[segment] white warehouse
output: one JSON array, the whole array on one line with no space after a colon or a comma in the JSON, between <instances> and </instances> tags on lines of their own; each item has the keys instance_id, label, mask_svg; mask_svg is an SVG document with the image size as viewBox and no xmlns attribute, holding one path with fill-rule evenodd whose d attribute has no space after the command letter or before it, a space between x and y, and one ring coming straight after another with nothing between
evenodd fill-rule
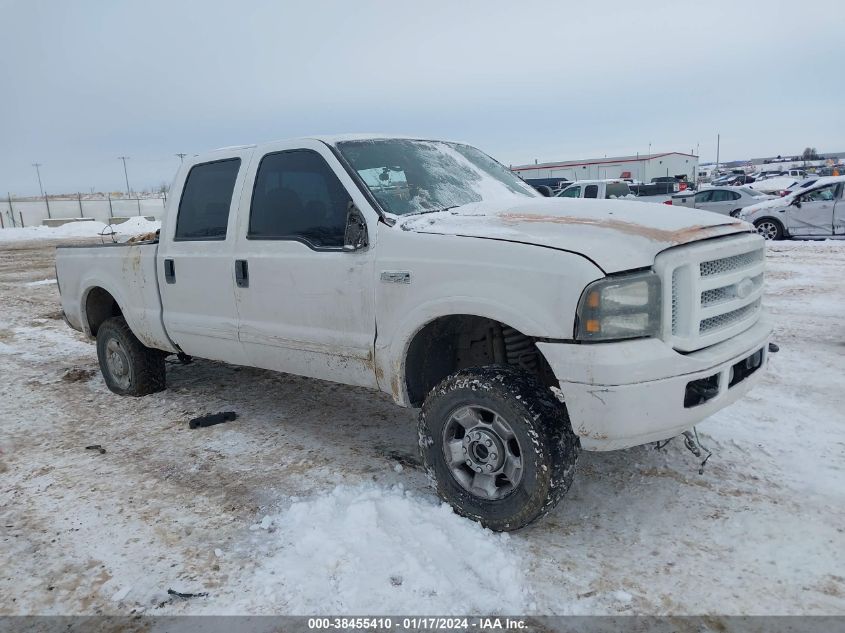
<instances>
[{"instance_id":1,"label":"white warehouse","mask_svg":"<svg viewBox=\"0 0 845 633\"><path fill-rule=\"evenodd\" d=\"M689 181L694 181L698 165L698 156L677 152L662 153L568 161L512 166L512 170L524 179L557 179L574 181L592 179L625 178L649 183L654 177L677 176L685 175Z\"/></svg>"}]
</instances>

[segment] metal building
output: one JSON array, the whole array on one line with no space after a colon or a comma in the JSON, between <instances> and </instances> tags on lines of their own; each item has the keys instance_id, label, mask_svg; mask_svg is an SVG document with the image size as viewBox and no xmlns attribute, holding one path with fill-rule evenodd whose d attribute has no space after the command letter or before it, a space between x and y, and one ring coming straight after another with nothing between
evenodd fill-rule
<instances>
[{"instance_id":1,"label":"metal building","mask_svg":"<svg viewBox=\"0 0 845 633\"><path fill-rule=\"evenodd\" d=\"M625 178L643 182L650 182L654 177L677 176L685 175L688 180L694 181L697 173L698 157L692 154L675 152L640 155L555 162L512 166L513 171L525 179L557 179L573 181L591 179Z\"/></svg>"}]
</instances>

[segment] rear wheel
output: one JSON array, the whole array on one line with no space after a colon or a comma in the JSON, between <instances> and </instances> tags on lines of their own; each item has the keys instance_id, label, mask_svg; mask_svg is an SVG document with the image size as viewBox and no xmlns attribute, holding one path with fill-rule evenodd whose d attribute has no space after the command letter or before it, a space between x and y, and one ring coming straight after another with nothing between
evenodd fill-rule
<instances>
[{"instance_id":1,"label":"rear wheel","mask_svg":"<svg viewBox=\"0 0 845 633\"><path fill-rule=\"evenodd\" d=\"M99 364L106 384L111 391L120 395L141 396L164 390L165 386L165 369L164 354L158 350L152 349L143 345L132 332L123 317L111 317L101 324L97 332L97 348Z\"/></svg>"},{"instance_id":2,"label":"rear wheel","mask_svg":"<svg viewBox=\"0 0 845 633\"><path fill-rule=\"evenodd\" d=\"M572 483L580 445L572 430L565 407L530 373L508 366L490 366L462 370L448 377L430 392L420 413L419 430L421 455L428 474L435 484L438 494L461 515L478 521L492 530L514 530L524 526L546 513L556 505Z\"/></svg>"},{"instance_id":3,"label":"rear wheel","mask_svg":"<svg viewBox=\"0 0 845 633\"><path fill-rule=\"evenodd\" d=\"M783 239L783 226L779 221L769 218L764 218L753 223L758 233L766 240L779 240Z\"/></svg>"}]
</instances>

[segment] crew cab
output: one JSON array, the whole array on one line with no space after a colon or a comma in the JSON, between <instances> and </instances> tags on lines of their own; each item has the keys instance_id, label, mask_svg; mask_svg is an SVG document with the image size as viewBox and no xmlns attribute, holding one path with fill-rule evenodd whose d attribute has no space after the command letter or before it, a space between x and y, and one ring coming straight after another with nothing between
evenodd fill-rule
<instances>
[{"instance_id":1,"label":"crew cab","mask_svg":"<svg viewBox=\"0 0 845 633\"><path fill-rule=\"evenodd\" d=\"M633 196L632 192L628 183L621 179L602 179L600 180L582 180L569 184L556 194L558 197L569 198L618 199Z\"/></svg>"},{"instance_id":2,"label":"crew cab","mask_svg":"<svg viewBox=\"0 0 845 633\"><path fill-rule=\"evenodd\" d=\"M692 209L682 214L664 205L621 200L544 198L496 161L467 144L408 138L347 136L308 138L222 149L187 159L177 173L159 234L131 244L58 248L57 271L63 309L68 325L96 338L99 363L107 387L119 395L143 396L166 388L165 356L178 354L268 369L382 390L400 406L420 408L418 434L423 463L439 494L460 513L496 530L518 529L553 508L572 483L578 451L618 449L674 437L741 397L761 378L771 330L761 313L765 241L744 221Z\"/></svg>"}]
</instances>

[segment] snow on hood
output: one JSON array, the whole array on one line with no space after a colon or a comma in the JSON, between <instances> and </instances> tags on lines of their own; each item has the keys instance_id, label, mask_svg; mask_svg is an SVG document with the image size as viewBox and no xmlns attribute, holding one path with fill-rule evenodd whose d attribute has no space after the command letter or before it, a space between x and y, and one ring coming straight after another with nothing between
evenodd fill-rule
<instances>
[{"instance_id":1,"label":"snow on hood","mask_svg":"<svg viewBox=\"0 0 845 633\"><path fill-rule=\"evenodd\" d=\"M754 230L750 224L723 215L689 208L678 209L670 206L636 201L550 198L524 199L512 198L507 200L473 203L449 210L400 218L399 222L402 230L423 233L495 239L531 244L583 254L596 263L607 273L651 266L657 253L673 246L702 239Z\"/></svg>"}]
</instances>

